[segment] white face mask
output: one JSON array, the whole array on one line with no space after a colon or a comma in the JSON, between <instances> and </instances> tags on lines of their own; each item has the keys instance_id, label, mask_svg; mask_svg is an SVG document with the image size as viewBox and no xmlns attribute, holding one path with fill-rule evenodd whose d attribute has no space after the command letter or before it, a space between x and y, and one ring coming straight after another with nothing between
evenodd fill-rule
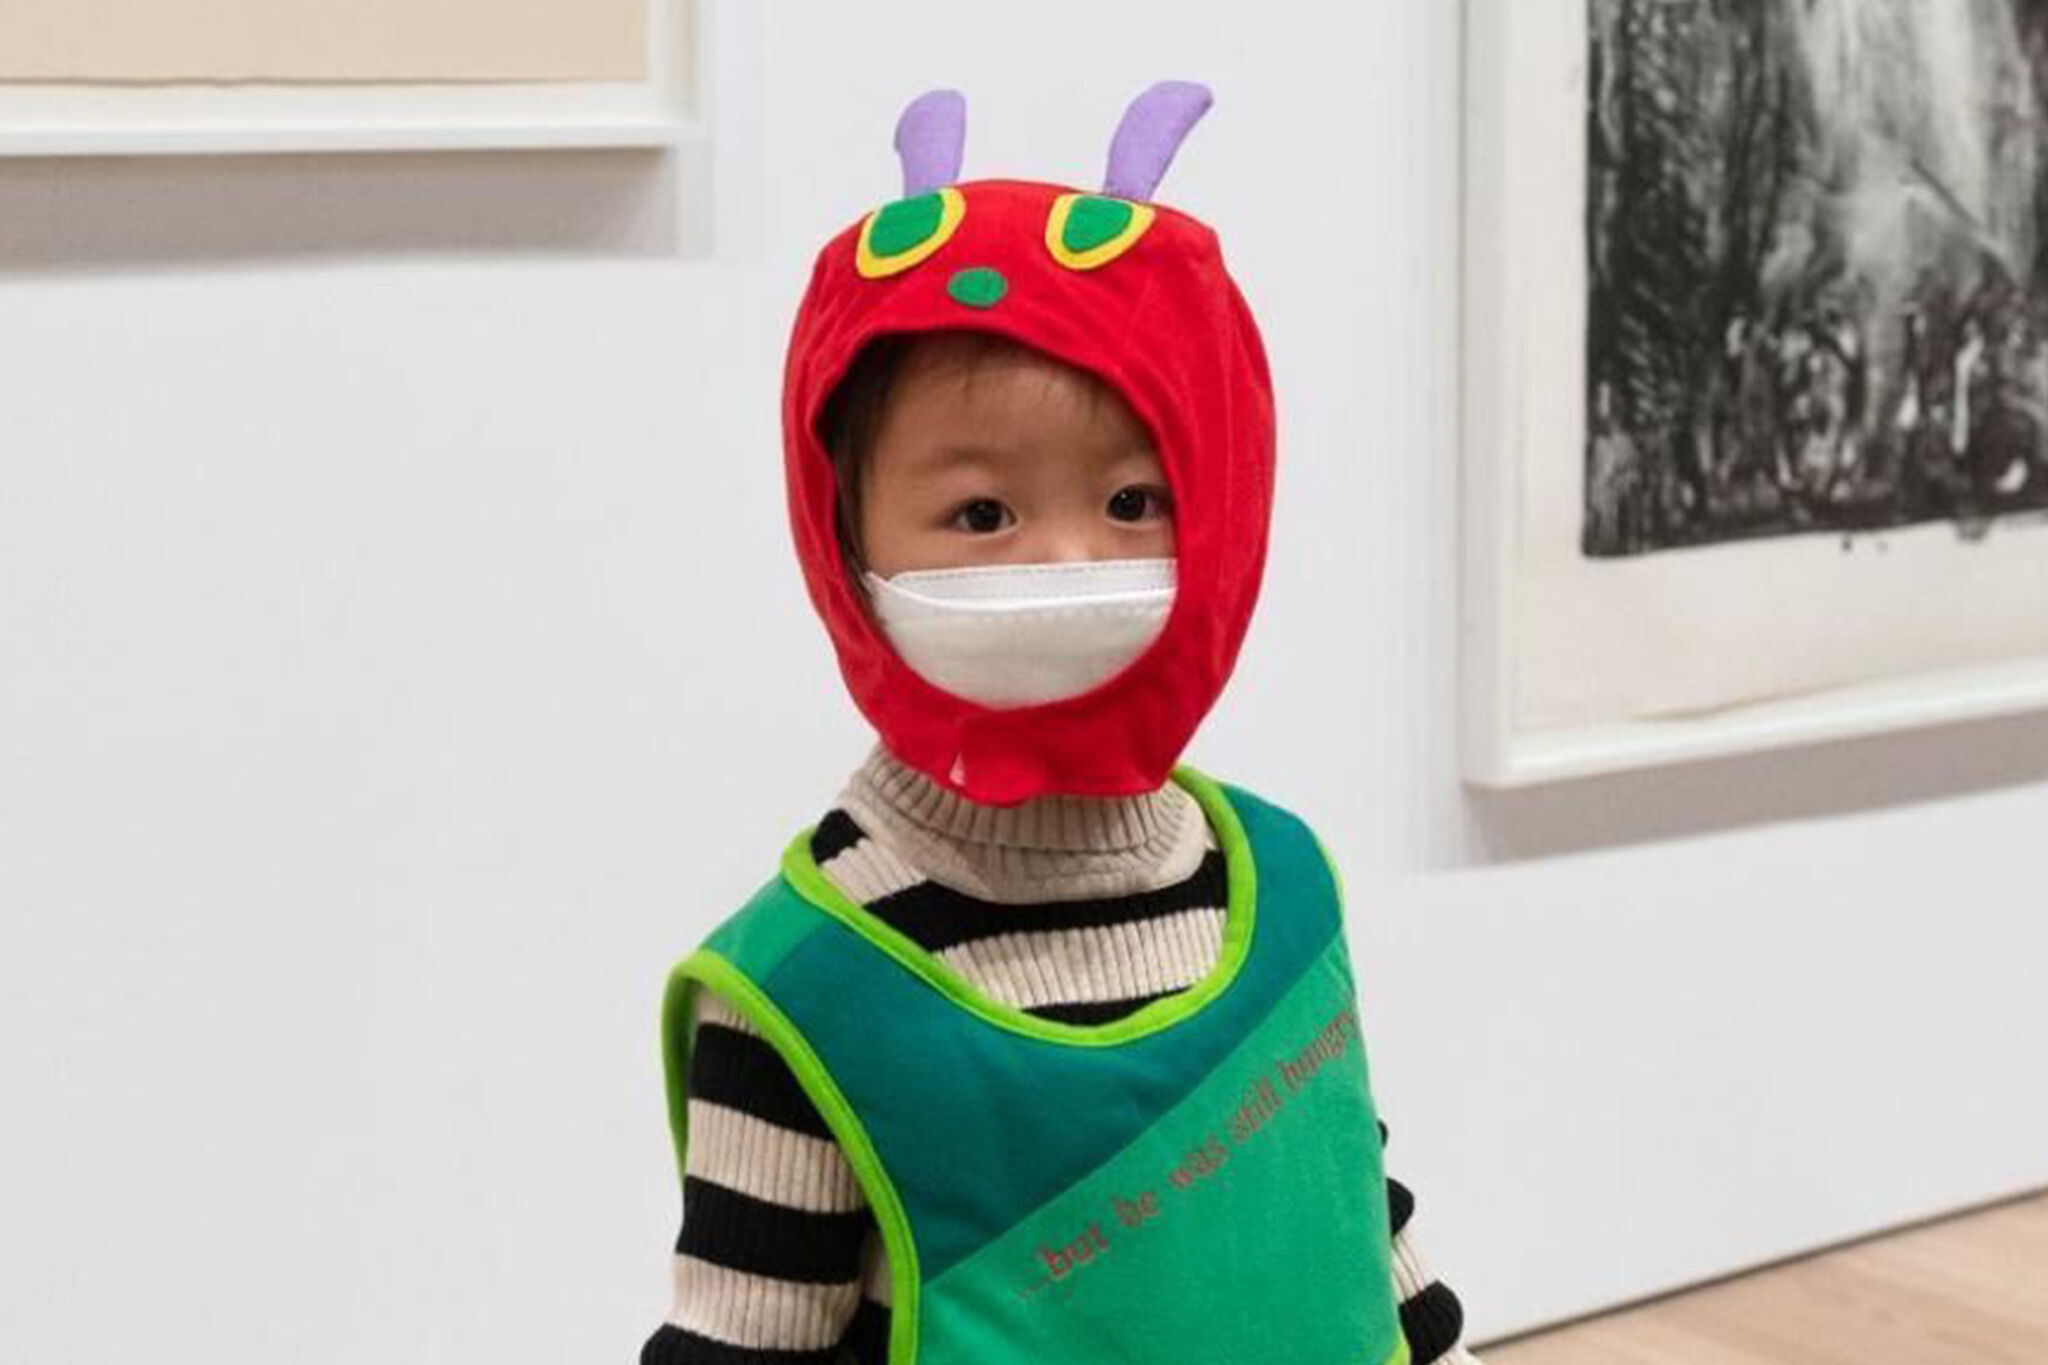
<instances>
[{"instance_id":1,"label":"white face mask","mask_svg":"<svg viewBox=\"0 0 2048 1365\"><path fill-rule=\"evenodd\" d=\"M1164 558L983 566L905 572L886 579L870 571L863 574L886 637L913 671L940 689L989 706L1023 706L1068 697L1091 689L1137 658L1163 630L1174 595L1174 559Z\"/></svg>"}]
</instances>

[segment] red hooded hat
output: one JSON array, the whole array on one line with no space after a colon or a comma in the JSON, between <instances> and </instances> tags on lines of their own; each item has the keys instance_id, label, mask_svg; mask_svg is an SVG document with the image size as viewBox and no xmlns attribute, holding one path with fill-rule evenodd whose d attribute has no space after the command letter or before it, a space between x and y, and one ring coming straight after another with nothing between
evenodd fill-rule
<instances>
[{"instance_id":1,"label":"red hooded hat","mask_svg":"<svg viewBox=\"0 0 2048 1365\"><path fill-rule=\"evenodd\" d=\"M1252 315L1225 268L1215 232L1193 217L1149 199L1180 141L1211 102L1204 86L1172 81L1151 87L1129 107L1113 141L1104 190L1020 180L958 181L965 107L956 91L934 91L912 103L896 130L907 194L840 231L819 253L788 345L782 410L789 517L809 596L828 630L851 696L896 758L970 800L1007 806L1045 794L1126 795L1158 789L1228 681L1262 580L1273 494L1276 422L1266 354ZM880 333L972 328L1000 334L1102 377L1149 428L1175 503L1176 592L1168 619L1152 645L1122 670L1083 693L1022 707L991 707L941 690L910 669L866 613L838 548L833 464L817 428L820 411L862 346Z\"/></svg>"}]
</instances>

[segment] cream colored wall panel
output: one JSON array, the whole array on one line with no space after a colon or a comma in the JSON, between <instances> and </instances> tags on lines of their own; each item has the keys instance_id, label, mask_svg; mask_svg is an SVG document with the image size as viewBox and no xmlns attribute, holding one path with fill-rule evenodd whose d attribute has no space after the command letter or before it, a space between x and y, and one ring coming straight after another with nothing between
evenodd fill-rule
<instances>
[{"instance_id":1,"label":"cream colored wall panel","mask_svg":"<svg viewBox=\"0 0 2048 1365\"><path fill-rule=\"evenodd\" d=\"M91 0L0 0L0 79L55 81L464 81L639 80L647 67L646 0Z\"/></svg>"}]
</instances>

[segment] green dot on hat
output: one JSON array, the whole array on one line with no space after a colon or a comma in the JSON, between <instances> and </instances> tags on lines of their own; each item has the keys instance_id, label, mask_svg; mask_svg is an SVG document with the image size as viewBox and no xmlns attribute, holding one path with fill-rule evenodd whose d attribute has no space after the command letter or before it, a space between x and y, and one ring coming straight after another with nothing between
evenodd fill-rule
<instances>
[{"instance_id":1,"label":"green dot on hat","mask_svg":"<svg viewBox=\"0 0 2048 1365\"><path fill-rule=\"evenodd\" d=\"M976 266L959 270L949 280L947 291L951 298L966 306L985 309L993 306L1006 294L1008 285L1004 276L996 269Z\"/></svg>"}]
</instances>

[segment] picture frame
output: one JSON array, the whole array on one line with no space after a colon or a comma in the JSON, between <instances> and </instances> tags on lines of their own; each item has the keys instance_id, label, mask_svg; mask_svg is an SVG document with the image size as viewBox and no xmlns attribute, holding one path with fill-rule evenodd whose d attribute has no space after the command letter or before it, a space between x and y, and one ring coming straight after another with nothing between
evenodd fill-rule
<instances>
[{"instance_id":1,"label":"picture frame","mask_svg":"<svg viewBox=\"0 0 2048 1365\"><path fill-rule=\"evenodd\" d=\"M1994 517L1959 534L1959 523L1936 520L1843 530L1824 516L1801 534L1758 534L1604 559L1590 553L1588 432L1597 421L1589 376L1593 7L1636 0L1467 0L1463 10L1458 320L1462 471L1462 774L1475 787L1517 787L2048 708L2048 525L2039 513Z\"/></svg>"},{"instance_id":2,"label":"picture frame","mask_svg":"<svg viewBox=\"0 0 2048 1365\"><path fill-rule=\"evenodd\" d=\"M24 80L0 82L0 157L265 154L322 152L644 148L690 154L709 147L702 97L704 62L703 0L646 0L646 75L633 81L455 79L426 81L338 80Z\"/></svg>"}]
</instances>

